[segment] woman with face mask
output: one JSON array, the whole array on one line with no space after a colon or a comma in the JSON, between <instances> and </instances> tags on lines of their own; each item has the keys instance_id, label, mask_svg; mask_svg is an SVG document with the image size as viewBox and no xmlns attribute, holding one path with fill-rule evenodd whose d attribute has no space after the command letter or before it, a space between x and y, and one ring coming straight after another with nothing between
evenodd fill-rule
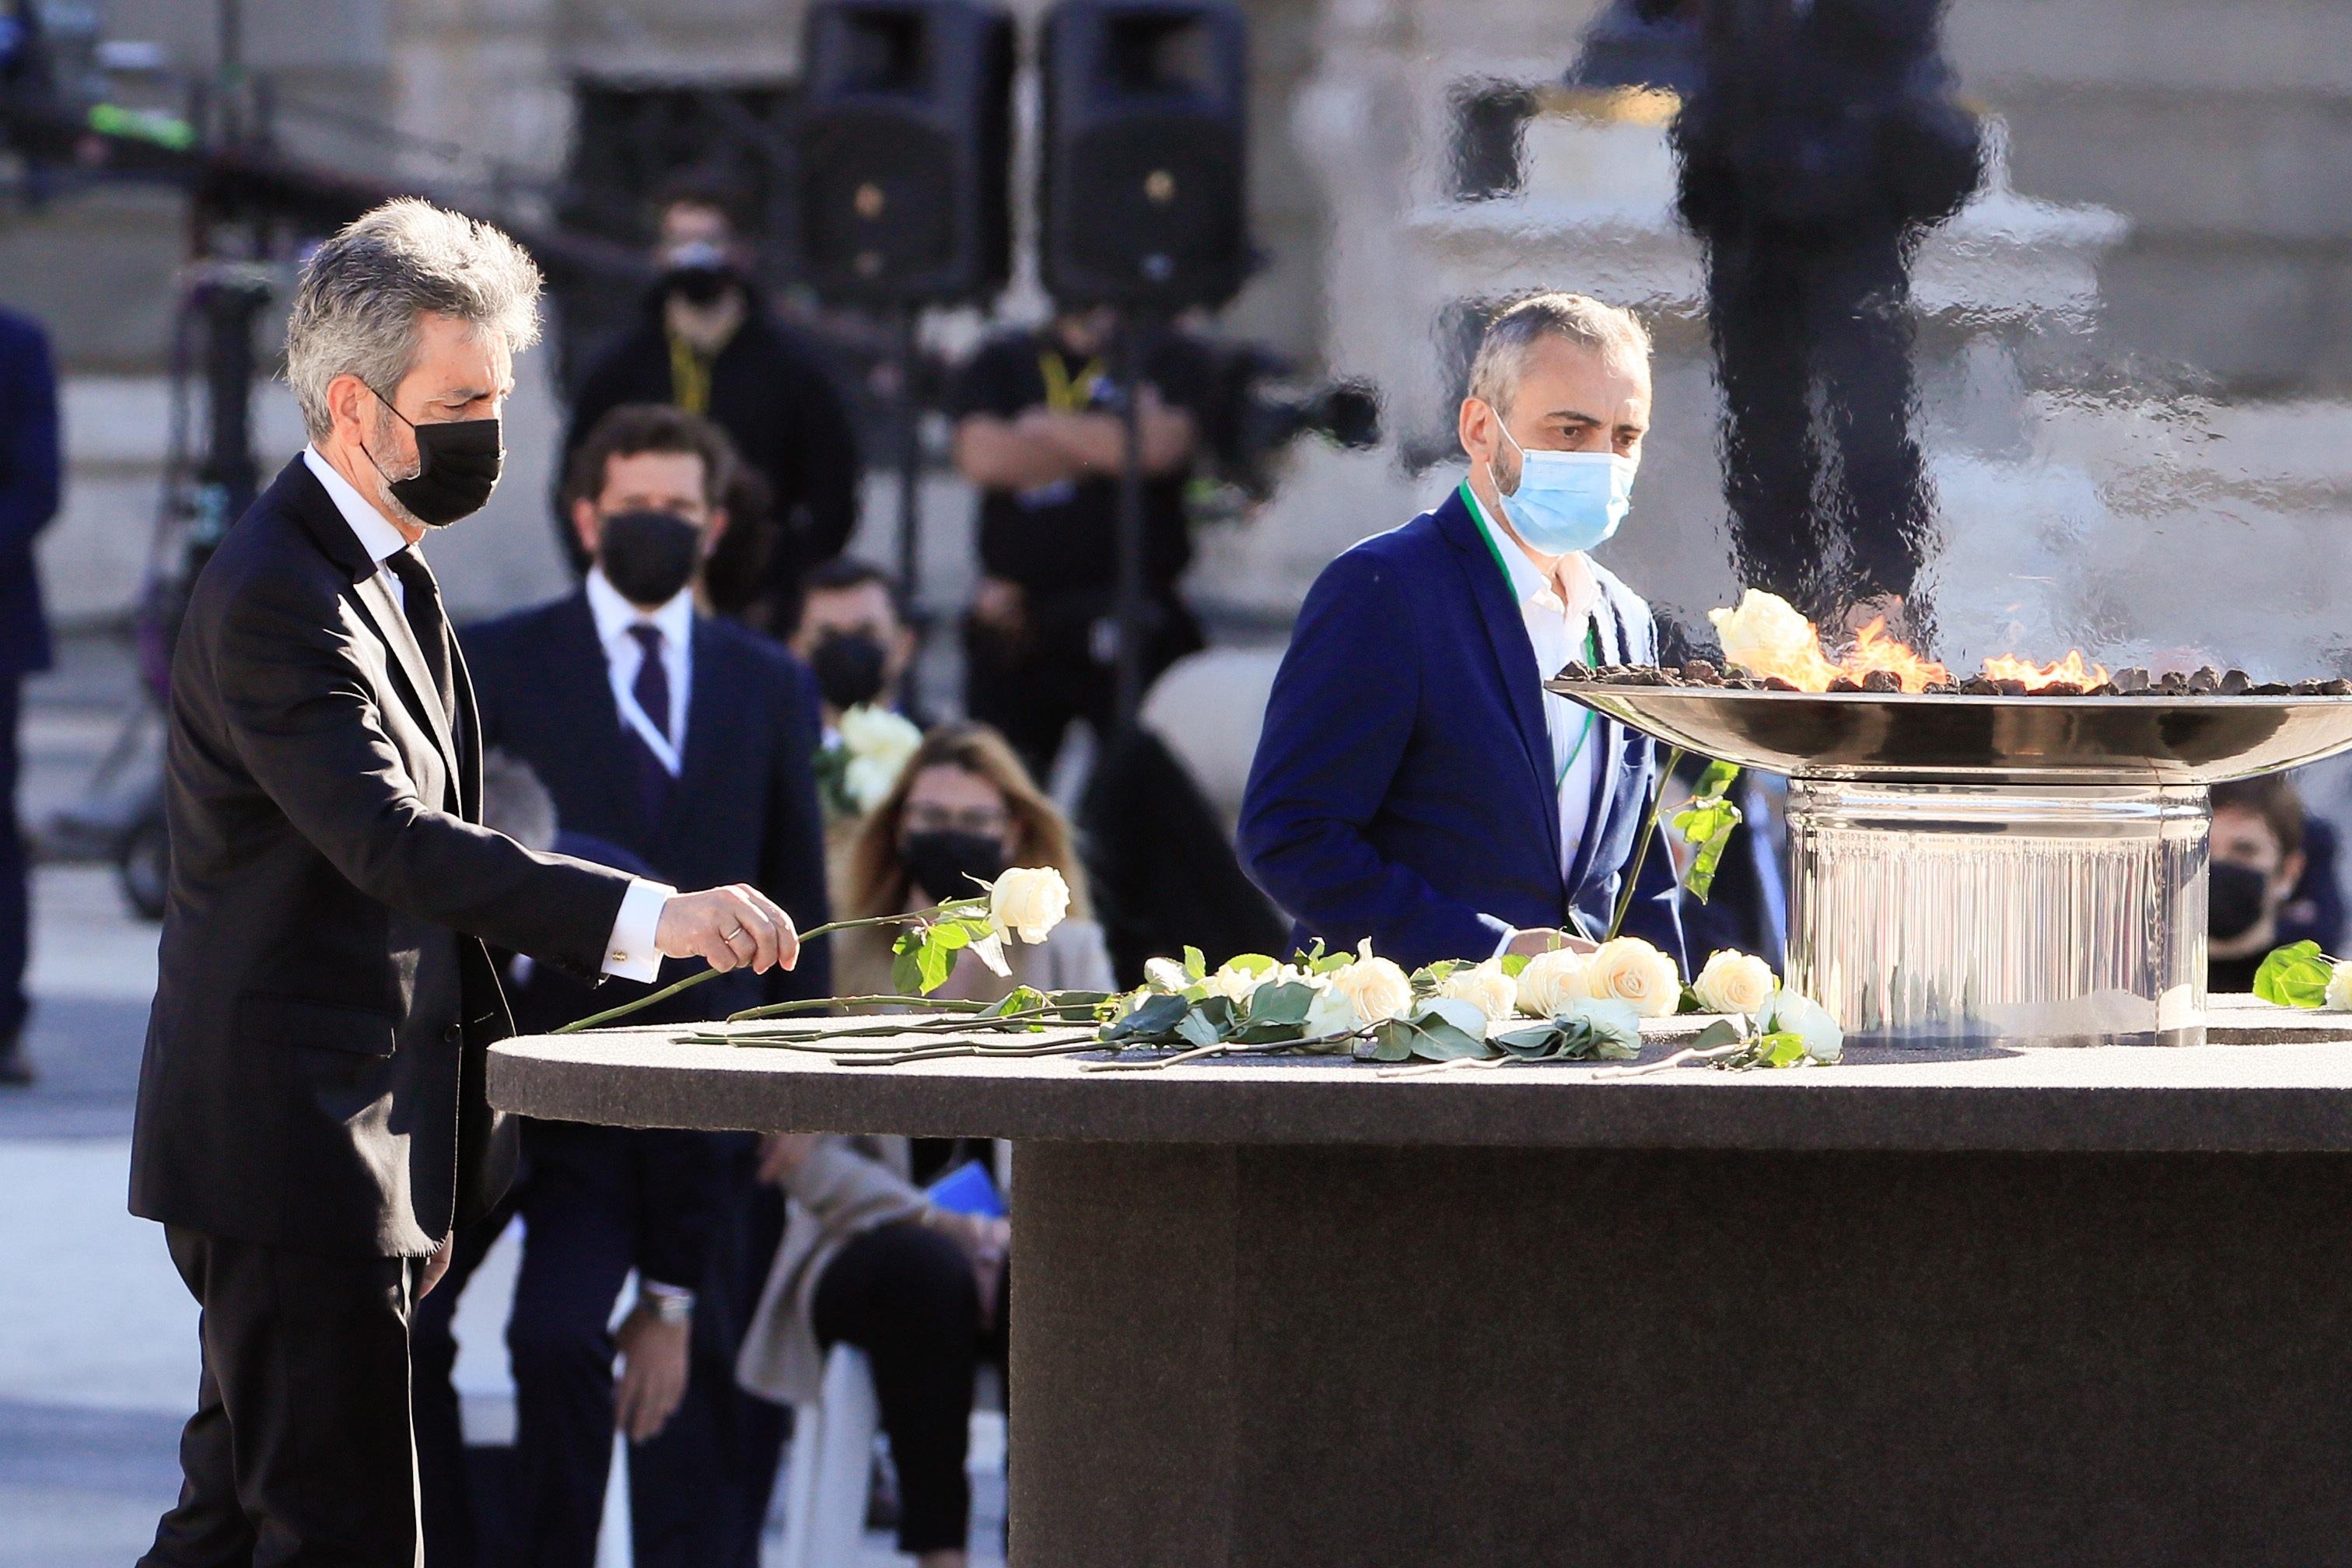
<instances>
[{"instance_id":1,"label":"woman with face mask","mask_svg":"<svg viewBox=\"0 0 2352 1568\"><path fill-rule=\"evenodd\" d=\"M901 1489L899 1546L924 1568L962 1568L970 1505L964 1467L974 1373L982 1356L1003 1364L1009 1221L941 1209L920 1184L978 1151L910 1144L908 1139L790 1134L767 1140L761 1173L789 1194L787 1230L738 1364L742 1383L754 1392L787 1404L817 1397L826 1354L835 1343L853 1343L867 1354ZM1115 982L1101 928L1087 915L1086 882L1065 821L994 731L967 723L933 730L851 843L838 884L841 909L856 915L908 912L971 892L1012 867L1053 867L1072 888L1073 912L1042 945L1010 944L1011 979L994 976L967 952L940 995L996 1000L1019 983L1045 989L1113 989ZM889 993L889 934L853 931L837 941L835 977L843 994Z\"/></svg>"}]
</instances>

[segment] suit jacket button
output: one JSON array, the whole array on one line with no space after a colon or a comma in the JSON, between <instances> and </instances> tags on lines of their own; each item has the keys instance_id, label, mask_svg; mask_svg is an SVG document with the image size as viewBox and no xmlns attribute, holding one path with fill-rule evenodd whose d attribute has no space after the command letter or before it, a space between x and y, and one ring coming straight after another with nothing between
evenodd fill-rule
<instances>
[{"instance_id":1,"label":"suit jacket button","mask_svg":"<svg viewBox=\"0 0 2352 1568\"><path fill-rule=\"evenodd\" d=\"M443 1035L445 1041L453 1045L461 1044L463 1039L463 1029L461 1025L451 1025L445 1028Z\"/></svg>"}]
</instances>

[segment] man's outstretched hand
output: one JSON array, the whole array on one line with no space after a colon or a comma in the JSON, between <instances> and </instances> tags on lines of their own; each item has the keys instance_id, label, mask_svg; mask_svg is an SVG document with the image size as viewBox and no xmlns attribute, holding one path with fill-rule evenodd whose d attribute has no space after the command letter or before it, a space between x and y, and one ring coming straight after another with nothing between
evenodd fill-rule
<instances>
[{"instance_id":1,"label":"man's outstretched hand","mask_svg":"<svg viewBox=\"0 0 2352 1568\"><path fill-rule=\"evenodd\" d=\"M796 966L801 942L789 915L755 888L739 884L670 898L663 907L655 933L656 947L667 958L700 957L720 973L749 965L755 973Z\"/></svg>"}]
</instances>

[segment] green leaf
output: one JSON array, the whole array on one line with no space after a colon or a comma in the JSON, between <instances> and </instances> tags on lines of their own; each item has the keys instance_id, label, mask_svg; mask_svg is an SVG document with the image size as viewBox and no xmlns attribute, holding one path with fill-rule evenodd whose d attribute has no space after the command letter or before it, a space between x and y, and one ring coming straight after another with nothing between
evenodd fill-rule
<instances>
[{"instance_id":1,"label":"green leaf","mask_svg":"<svg viewBox=\"0 0 2352 1568\"><path fill-rule=\"evenodd\" d=\"M921 973L917 955L919 944L910 942L908 937L902 936L894 943L891 979L893 990L901 996L920 994Z\"/></svg>"},{"instance_id":2,"label":"green leaf","mask_svg":"<svg viewBox=\"0 0 2352 1568\"><path fill-rule=\"evenodd\" d=\"M1271 1043L1284 1039L1299 1037L1317 994L1313 987L1295 982L1262 986L1251 998L1246 1024L1240 1037L1250 1043Z\"/></svg>"},{"instance_id":3,"label":"green leaf","mask_svg":"<svg viewBox=\"0 0 2352 1568\"><path fill-rule=\"evenodd\" d=\"M1488 1037L1488 1043L1512 1056L1526 1060L1539 1060L1557 1056L1565 1044L1565 1030L1548 1023Z\"/></svg>"},{"instance_id":4,"label":"green leaf","mask_svg":"<svg viewBox=\"0 0 2352 1568\"><path fill-rule=\"evenodd\" d=\"M1714 1049L1738 1042L1743 1037L1740 1026L1727 1019L1719 1019L1706 1027L1689 1042L1689 1048L1702 1051Z\"/></svg>"},{"instance_id":5,"label":"green leaf","mask_svg":"<svg viewBox=\"0 0 2352 1568\"><path fill-rule=\"evenodd\" d=\"M1014 988L1004 999L987 1010L982 1016L989 1017L1003 1017L1009 1015L1041 1010L1055 1005L1045 994L1027 985L1021 985Z\"/></svg>"},{"instance_id":6,"label":"green leaf","mask_svg":"<svg viewBox=\"0 0 2352 1568\"><path fill-rule=\"evenodd\" d=\"M1144 1000L1133 1011L1104 1028L1100 1037L1107 1043L1129 1042L1165 1043L1180 1022L1190 1014L1192 1005L1184 996L1157 993Z\"/></svg>"},{"instance_id":7,"label":"green leaf","mask_svg":"<svg viewBox=\"0 0 2352 1568\"><path fill-rule=\"evenodd\" d=\"M1694 987L1686 983L1682 986L1676 1010L1678 1015L1686 1015L1705 1013L1711 1011L1699 998Z\"/></svg>"},{"instance_id":8,"label":"green leaf","mask_svg":"<svg viewBox=\"0 0 2352 1568\"><path fill-rule=\"evenodd\" d=\"M1520 953L1507 953L1500 959L1500 967L1503 973L1515 980L1521 975L1528 964L1531 955Z\"/></svg>"},{"instance_id":9,"label":"green leaf","mask_svg":"<svg viewBox=\"0 0 2352 1568\"><path fill-rule=\"evenodd\" d=\"M1738 764L1722 761L1712 761L1702 773L1694 790L1695 797L1725 796L1741 771Z\"/></svg>"},{"instance_id":10,"label":"green leaf","mask_svg":"<svg viewBox=\"0 0 2352 1568\"><path fill-rule=\"evenodd\" d=\"M1739 808L1719 795L1701 795L1671 817L1672 825L1685 842L1695 847L1696 851L1683 884L1701 903L1706 902L1731 833L1743 820Z\"/></svg>"},{"instance_id":11,"label":"green leaf","mask_svg":"<svg viewBox=\"0 0 2352 1568\"><path fill-rule=\"evenodd\" d=\"M1413 1032L1402 1019L1391 1019L1376 1026L1370 1037L1370 1059L1385 1063L1399 1063L1410 1060L1413 1054ZM1366 1054L1359 1047L1358 1056Z\"/></svg>"},{"instance_id":12,"label":"green leaf","mask_svg":"<svg viewBox=\"0 0 2352 1568\"><path fill-rule=\"evenodd\" d=\"M1202 1047L1222 1043L1225 1037L1223 1031L1205 1015L1203 1010L1207 1005L1203 1004L1190 1010L1177 1025L1175 1032L1180 1038L1192 1047Z\"/></svg>"},{"instance_id":13,"label":"green leaf","mask_svg":"<svg viewBox=\"0 0 2352 1568\"><path fill-rule=\"evenodd\" d=\"M1270 955L1250 952L1236 955L1229 959L1222 968L1254 977L1270 973L1280 966Z\"/></svg>"},{"instance_id":14,"label":"green leaf","mask_svg":"<svg viewBox=\"0 0 2352 1568\"><path fill-rule=\"evenodd\" d=\"M1435 999L1423 1003L1400 1022L1410 1034L1410 1054L1428 1060L1443 1061L1466 1058L1483 1058L1488 1056L1485 1037L1486 1016L1475 1005L1452 999Z\"/></svg>"},{"instance_id":15,"label":"green leaf","mask_svg":"<svg viewBox=\"0 0 2352 1568\"><path fill-rule=\"evenodd\" d=\"M928 995L946 983L955 965L955 956L952 951L935 942L925 942L918 951L916 957L920 979L919 994Z\"/></svg>"},{"instance_id":16,"label":"green leaf","mask_svg":"<svg viewBox=\"0 0 2352 1568\"><path fill-rule=\"evenodd\" d=\"M971 945L971 933L966 926L959 921L939 923L930 928L927 935L929 944L949 952L960 951Z\"/></svg>"},{"instance_id":17,"label":"green leaf","mask_svg":"<svg viewBox=\"0 0 2352 1568\"><path fill-rule=\"evenodd\" d=\"M1428 964L1412 973L1410 980L1417 994L1426 994L1459 970L1471 966L1464 960L1445 960Z\"/></svg>"},{"instance_id":18,"label":"green leaf","mask_svg":"<svg viewBox=\"0 0 2352 1568\"><path fill-rule=\"evenodd\" d=\"M1790 1032L1776 1032L1762 1036L1756 1041L1752 1058L1757 1066L1773 1068L1790 1068L1802 1063L1809 1058L1801 1037Z\"/></svg>"},{"instance_id":19,"label":"green leaf","mask_svg":"<svg viewBox=\"0 0 2352 1568\"><path fill-rule=\"evenodd\" d=\"M1206 961L1202 950L1195 946L1188 945L1182 949L1182 960L1186 974L1190 979L1197 982L1205 978L1208 973Z\"/></svg>"},{"instance_id":20,"label":"green leaf","mask_svg":"<svg viewBox=\"0 0 2352 1568\"><path fill-rule=\"evenodd\" d=\"M1348 952L1340 952L1323 954L1311 960L1307 966L1310 973L1318 975L1329 973L1347 967L1355 962L1355 953Z\"/></svg>"},{"instance_id":21,"label":"green leaf","mask_svg":"<svg viewBox=\"0 0 2352 1568\"><path fill-rule=\"evenodd\" d=\"M2333 974L2333 965L2315 941L2304 941L2274 950L2264 958L2255 975L2253 989L2256 997L2273 1005L2314 1010L2325 1005L2326 992Z\"/></svg>"}]
</instances>

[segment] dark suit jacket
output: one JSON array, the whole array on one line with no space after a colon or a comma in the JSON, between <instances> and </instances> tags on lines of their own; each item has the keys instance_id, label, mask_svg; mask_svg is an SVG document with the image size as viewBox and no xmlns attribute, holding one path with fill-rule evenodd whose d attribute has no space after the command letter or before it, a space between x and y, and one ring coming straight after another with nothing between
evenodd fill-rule
<instances>
[{"instance_id":1,"label":"dark suit jacket","mask_svg":"<svg viewBox=\"0 0 2352 1568\"><path fill-rule=\"evenodd\" d=\"M667 811L658 822L645 819L592 610L582 590L550 604L467 629L462 636L479 693L483 742L528 762L551 793L563 830L599 838L635 854L674 885L698 889L744 881L762 889L804 930L826 919L823 828L813 769L820 735L814 682L804 666L780 645L727 620L698 616L694 626L684 768ZM756 976L739 971L697 988L652 1018L709 1018L768 1001L829 994L829 958L820 940L792 971ZM701 965L670 960L657 984L667 984Z\"/></svg>"},{"instance_id":2,"label":"dark suit jacket","mask_svg":"<svg viewBox=\"0 0 2352 1568\"><path fill-rule=\"evenodd\" d=\"M1540 698L1540 672L1507 581L1457 492L1434 511L1356 545L1328 566L1307 597L1274 687L1244 804L1239 837L1244 860L1260 885L1298 921L1297 937L1349 948L1370 936L1375 952L1411 967L1443 959L1485 959L1502 935L1484 916L1520 928L1580 925L1596 936L1608 923L1619 878L1647 804L1651 742L1613 722L1598 722L1591 740L1600 763L1585 829L1563 879L1559 811ZM1655 633L1647 605L1598 566L1603 658L1638 663L1654 658Z\"/></svg>"},{"instance_id":3,"label":"dark suit jacket","mask_svg":"<svg viewBox=\"0 0 2352 1568\"><path fill-rule=\"evenodd\" d=\"M47 340L39 326L24 317L0 310L0 674L19 674L50 668L51 646L32 548L37 534L57 515L61 499L58 400Z\"/></svg>"},{"instance_id":4,"label":"dark suit jacket","mask_svg":"<svg viewBox=\"0 0 2352 1568\"><path fill-rule=\"evenodd\" d=\"M512 1030L485 941L586 976L596 974L629 879L615 870L530 851L478 825L480 778L471 689L457 661L459 723L452 735L408 623L357 537L299 457L228 533L195 584L173 665L165 788L171 860L159 978L142 1062L131 1154L131 1208L142 1216L230 1238L329 1254L421 1257L498 1200L513 1170L513 1134L482 1091L486 1047Z\"/></svg>"}]
</instances>

